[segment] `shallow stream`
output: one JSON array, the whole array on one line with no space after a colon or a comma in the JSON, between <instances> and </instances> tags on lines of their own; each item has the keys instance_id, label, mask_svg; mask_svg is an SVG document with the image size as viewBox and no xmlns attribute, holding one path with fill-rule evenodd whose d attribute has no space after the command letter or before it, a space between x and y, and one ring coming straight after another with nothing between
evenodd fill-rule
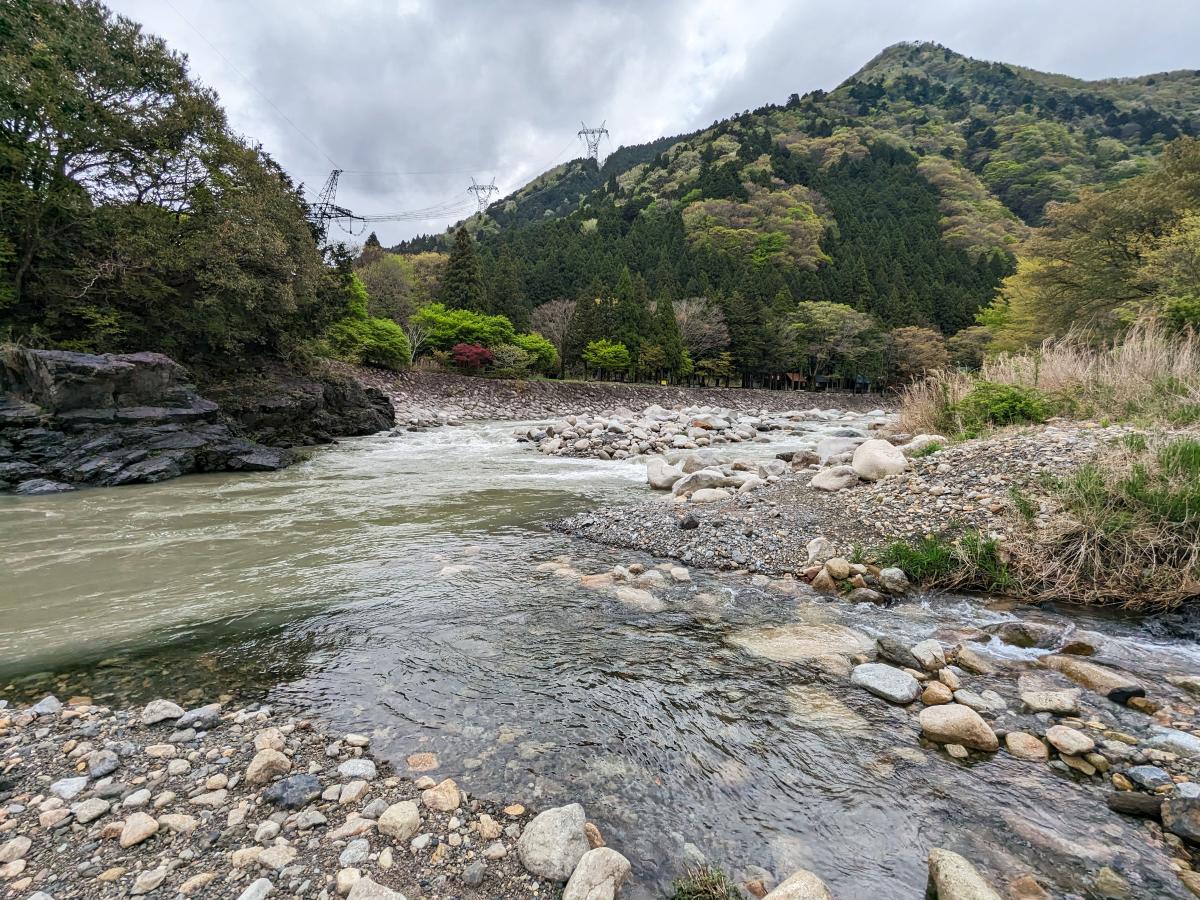
<instances>
[{"instance_id":1,"label":"shallow stream","mask_svg":"<svg viewBox=\"0 0 1200 900\"><path fill-rule=\"evenodd\" d=\"M338 729L371 732L375 749L403 770L406 755L428 749L469 792L543 807L579 800L612 844L633 861L641 896L650 896L700 856L744 876L756 865L781 878L800 865L817 871L840 898L922 897L928 848L944 846L965 854L998 882L1029 871L1058 896L1086 896L1101 865L1120 871L1139 897L1188 897L1142 824L1107 811L1100 788L1000 753L985 762L960 763L919 746L914 718L806 661L781 661L755 649L760 628L794 622L916 639L1007 618L1001 608L957 597L924 597L881 609L789 594L735 575L706 576L658 590L667 610L648 614L537 565L562 556L584 574L652 558L577 542L546 530L544 523L600 503L639 501L648 496L641 464L545 457L511 439L512 422L355 439L315 452L309 461L277 473L188 477L160 484L32 498L0 497L0 696L27 697L48 690L119 705L165 695L182 703L208 701L224 690L300 707ZM1108 658L1149 674L1200 671L1197 645L1134 623L1109 620L1083 623L1109 635ZM773 456L789 439L740 447L735 455ZM1135 713L1098 699L1116 721Z\"/></svg>"}]
</instances>

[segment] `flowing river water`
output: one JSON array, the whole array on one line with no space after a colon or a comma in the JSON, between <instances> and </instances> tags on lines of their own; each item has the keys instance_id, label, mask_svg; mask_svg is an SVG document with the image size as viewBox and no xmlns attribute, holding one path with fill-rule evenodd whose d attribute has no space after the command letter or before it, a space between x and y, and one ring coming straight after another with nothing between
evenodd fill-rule
<instances>
[{"instance_id":1,"label":"flowing river water","mask_svg":"<svg viewBox=\"0 0 1200 900\"><path fill-rule=\"evenodd\" d=\"M909 898L923 896L927 850L936 845L961 851L997 881L1031 871L1058 896L1084 896L1101 865L1118 870L1140 897L1187 897L1142 824L1107 811L1099 788L1000 753L985 762L961 763L919 746L915 718L820 668L754 651L761 628L794 622L918 640L945 629L1000 621L1011 614L977 600L931 595L884 609L780 592L741 576L693 574L693 581L657 590L667 609L649 614L538 565L561 556L581 573L661 560L587 544L547 530L544 523L601 503L640 501L648 496L641 464L545 457L511 440L512 422L347 440L285 471L244 476L194 476L158 484L32 498L0 497L0 697L80 693L116 705L165 695L185 704L210 701L225 690L299 708L338 729L370 732L375 749L400 767L413 751L435 751L442 768L473 793L545 807L576 800L635 866L635 896L651 896L701 856L740 875L757 865L782 878L799 865L820 873L838 897ZM1108 635L1111 658L1148 673L1200 672L1197 646L1130 621L1085 622ZM736 455L770 456L787 443L743 446ZM1111 705L1116 721L1136 713Z\"/></svg>"}]
</instances>

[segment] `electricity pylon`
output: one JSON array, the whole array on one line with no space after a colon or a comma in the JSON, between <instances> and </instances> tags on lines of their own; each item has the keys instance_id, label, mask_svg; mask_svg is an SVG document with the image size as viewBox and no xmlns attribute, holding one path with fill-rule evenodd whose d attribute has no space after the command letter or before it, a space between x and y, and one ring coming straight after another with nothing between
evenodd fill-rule
<instances>
[{"instance_id":1,"label":"electricity pylon","mask_svg":"<svg viewBox=\"0 0 1200 900\"><path fill-rule=\"evenodd\" d=\"M599 128L588 128L585 123L581 122L581 128L577 136L583 137L587 143L588 157L598 161L599 145L601 138L609 136L609 133L605 126L604 120Z\"/></svg>"},{"instance_id":2,"label":"electricity pylon","mask_svg":"<svg viewBox=\"0 0 1200 900\"><path fill-rule=\"evenodd\" d=\"M472 176L472 184L466 189L475 195L479 213L485 212L491 201L491 196L500 190L495 183L495 178L488 184L479 184Z\"/></svg>"}]
</instances>

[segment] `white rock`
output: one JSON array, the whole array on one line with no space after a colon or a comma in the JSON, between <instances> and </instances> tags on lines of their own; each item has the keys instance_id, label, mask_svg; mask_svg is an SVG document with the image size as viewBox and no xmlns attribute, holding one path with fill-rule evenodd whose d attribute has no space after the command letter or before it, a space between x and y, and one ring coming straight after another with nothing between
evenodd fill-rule
<instances>
[{"instance_id":1,"label":"white rock","mask_svg":"<svg viewBox=\"0 0 1200 900\"><path fill-rule=\"evenodd\" d=\"M908 460L900 450L889 442L877 438L862 443L855 451L852 460L852 468L862 479L875 481L901 474L908 468Z\"/></svg>"},{"instance_id":2,"label":"white rock","mask_svg":"<svg viewBox=\"0 0 1200 900\"><path fill-rule=\"evenodd\" d=\"M671 490L674 484L684 476L682 469L669 465L662 457L653 456L647 459L647 481L651 488L658 490Z\"/></svg>"},{"instance_id":3,"label":"white rock","mask_svg":"<svg viewBox=\"0 0 1200 900\"><path fill-rule=\"evenodd\" d=\"M851 674L851 683L893 703L906 704L913 702L920 695L920 685L911 675L897 668L882 663L867 663L855 667Z\"/></svg>"},{"instance_id":4,"label":"white rock","mask_svg":"<svg viewBox=\"0 0 1200 900\"><path fill-rule=\"evenodd\" d=\"M517 844L518 853L525 869L536 876L559 882L566 882L583 856L591 849L585 830L586 819L583 807L577 803L549 809L539 814L525 827Z\"/></svg>"},{"instance_id":5,"label":"white rock","mask_svg":"<svg viewBox=\"0 0 1200 900\"><path fill-rule=\"evenodd\" d=\"M148 725L167 720L181 719L185 712L183 708L171 701L163 699L156 699L147 704L141 715L142 723Z\"/></svg>"},{"instance_id":6,"label":"white rock","mask_svg":"<svg viewBox=\"0 0 1200 900\"><path fill-rule=\"evenodd\" d=\"M416 803L412 801L402 801L388 807L379 818L377 827L380 833L392 838L398 842L408 841L420 828L420 816L419 809Z\"/></svg>"},{"instance_id":7,"label":"white rock","mask_svg":"<svg viewBox=\"0 0 1200 900\"><path fill-rule=\"evenodd\" d=\"M614 900L620 889L631 873L631 865L623 855L608 847L600 847L589 851L582 856L570 877L562 896L562 900Z\"/></svg>"},{"instance_id":8,"label":"white rock","mask_svg":"<svg viewBox=\"0 0 1200 900\"><path fill-rule=\"evenodd\" d=\"M810 481L809 486L814 489L833 492L839 491L858 483L860 479L858 472L851 466L841 465L822 469L816 473Z\"/></svg>"},{"instance_id":9,"label":"white rock","mask_svg":"<svg viewBox=\"0 0 1200 900\"><path fill-rule=\"evenodd\" d=\"M800 869L795 872L764 897L764 900L833 900L833 896L820 878L810 871Z\"/></svg>"},{"instance_id":10,"label":"white rock","mask_svg":"<svg viewBox=\"0 0 1200 900\"><path fill-rule=\"evenodd\" d=\"M930 880L936 889L936 896L941 900L1001 900L1000 895L988 885L970 863L963 856L948 850L935 848L930 851L928 863Z\"/></svg>"},{"instance_id":11,"label":"white rock","mask_svg":"<svg viewBox=\"0 0 1200 900\"><path fill-rule=\"evenodd\" d=\"M946 666L946 660L943 649L939 641L931 638L920 642L911 647L910 651L926 671L935 672Z\"/></svg>"}]
</instances>

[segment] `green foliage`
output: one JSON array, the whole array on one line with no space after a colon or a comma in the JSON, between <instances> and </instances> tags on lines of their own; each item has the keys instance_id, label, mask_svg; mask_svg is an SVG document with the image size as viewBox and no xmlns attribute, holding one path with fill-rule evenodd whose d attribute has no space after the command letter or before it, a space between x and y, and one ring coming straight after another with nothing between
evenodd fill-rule
<instances>
[{"instance_id":1,"label":"green foliage","mask_svg":"<svg viewBox=\"0 0 1200 900\"><path fill-rule=\"evenodd\" d=\"M326 333L326 340L337 357L351 363L373 366L399 371L407 367L410 356L410 347L408 339L399 325L389 319L362 317L352 315L330 326Z\"/></svg>"},{"instance_id":2,"label":"green foliage","mask_svg":"<svg viewBox=\"0 0 1200 900\"><path fill-rule=\"evenodd\" d=\"M513 343L529 356L529 366L534 370L543 374L552 374L559 367L559 355L553 344L546 338L537 332L516 335Z\"/></svg>"},{"instance_id":3,"label":"green foliage","mask_svg":"<svg viewBox=\"0 0 1200 900\"><path fill-rule=\"evenodd\" d=\"M673 882L670 900L739 900L740 896L736 886L722 870L709 866L704 866L692 870L682 877Z\"/></svg>"},{"instance_id":4,"label":"green foliage","mask_svg":"<svg viewBox=\"0 0 1200 900\"><path fill-rule=\"evenodd\" d=\"M625 345L605 339L589 342L584 349L582 355L584 361L590 369L606 373L621 372L627 369L630 364L630 355Z\"/></svg>"},{"instance_id":5,"label":"green foliage","mask_svg":"<svg viewBox=\"0 0 1200 900\"><path fill-rule=\"evenodd\" d=\"M1034 388L984 381L978 381L961 401L951 406L948 411L952 422L957 423L961 431L968 435L976 435L989 427L1026 424L1041 424L1054 413L1054 404L1044 393Z\"/></svg>"},{"instance_id":6,"label":"green foliage","mask_svg":"<svg viewBox=\"0 0 1200 900\"><path fill-rule=\"evenodd\" d=\"M929 587L1004 592L1017 590L1018 581L1005 558L998 541L984 536L979 531L967 530L954 540L943 536L927 535L916 545L903 541L897 541L878 550L875 554L879 566L894 566L902 569L911 579Z\"/></svg>"},{"instance_id":7,"label":"green foliage","mask_svg":"<svg viewBox=\"0 0 1200 900\"><path fill-rule=\"evenodd\" d=\"M446 268L441 288L440 300L448 309L484 312L487 307L487 298L480 264L472 237L465 228L460 227L455 234L455 239Z\"/></svg>"},{"instance_id":8,"label":"green foliage","mask_svg":"<svg viewBox=\"0 0 1200 900\"><path fill-rule=\"evenodd\" d=\"M911 457L916 458L922 458L930 456L942 451L944 448L942 444L938 442L930 442L920 447L911 453Z\"/></svg>"},{"instance_id":9,"label":"green foliage","mask_svg":"<svg viewBox=\"0 0 1200 900\"><path fill-rule=\"evenodd\" d=\"M426 345L432 349L447 350L457 344L479 344L489 348L517 342L517 336L511 322L503 316L489 315L466 309L452 309L440 303L433 303L420 308L412 317L412 322L426 329Z\"/></svg>"},{"instance_id":10,"label":"green foliage","mask_svg":"<svg viewBox=\"0 0 1200 900\"><path fill-rule=\"evenodd\" d=\"M62 347L100 351L158 350L200 367L239 366L251 355L292 356L346 309L343 274L324 265L298 191L268 157L231 136L214 94L191 80L185 58L98 3L23 0L0 7L0 330Z\"/></svg>"},{"instance_id":11,"label":"green foliage","mask_svg":"<svg viewBox=\"0 0 1200 900\"><path fill-rule=\"evenodd\" d=\"M520 347L514 344L502 344L492 349L493 357L492 364L496 375L515 377L525 374L530 364L530 355Z\"/></svg>"}]
</instances>

